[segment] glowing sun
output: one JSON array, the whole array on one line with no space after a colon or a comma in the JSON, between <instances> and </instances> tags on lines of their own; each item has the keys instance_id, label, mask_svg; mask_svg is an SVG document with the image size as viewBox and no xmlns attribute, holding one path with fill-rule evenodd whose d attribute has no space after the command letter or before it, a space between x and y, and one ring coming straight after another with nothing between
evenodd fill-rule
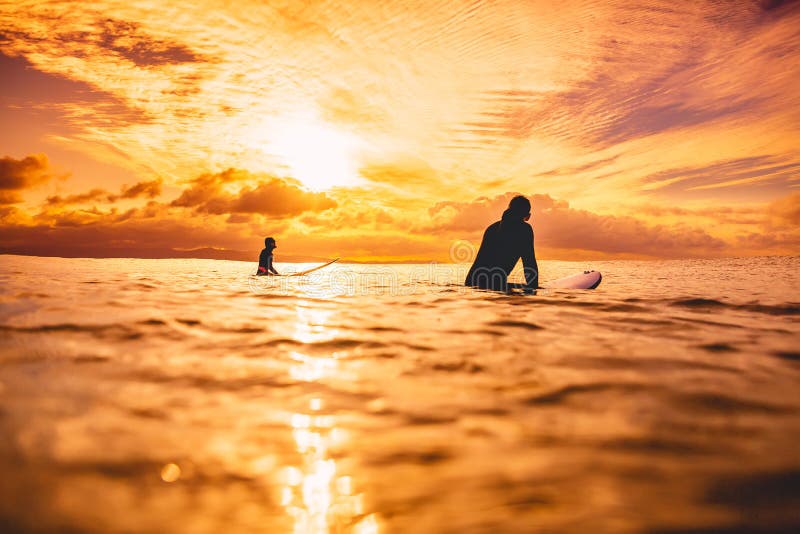
<instances>
[{"instance_id":1,"label":"glowing sun","mask_svg":"<svg viewBox=\"0 0 800 534\"><path fill-rule=\"evenodd\" d=\"M360 144L359 140L353 135L338 130L314 118L290 118L277 124L269 144L269 150L274 154L289 168L291 175L312 190L320 191L336 187L357 185L361 180L356 159L356 152Z\"/></svg>"}]
</instances>

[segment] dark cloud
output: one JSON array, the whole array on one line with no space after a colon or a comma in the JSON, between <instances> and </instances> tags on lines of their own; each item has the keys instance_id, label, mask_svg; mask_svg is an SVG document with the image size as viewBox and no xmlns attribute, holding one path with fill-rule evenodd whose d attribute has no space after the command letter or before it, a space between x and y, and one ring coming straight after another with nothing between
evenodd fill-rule
<instances>
[{"instance_id":1,"label":"dark cloud","mask_svg":"<svg viewBox=\"0 0 800 534\"><path fill-rule=\"evenodd\" d=\"M554 199L548 195L530 195L533 207L532 222L535 231L537 247L549 249L596 251L601 253L643 255L659 257L681 257L715 255L723 251L727 245L723 240L713 237L701 229L684 226L652 226L632 217L607 215L571 208L568 202ZM482 197L470 202L440 202L428 211L435 223L428 229L432 232L469 235L478 240L482 229L499 219L508 202L516 193L507 193L493 198Z\"/></svg>"},{"instance_id":2,"label":"dark cloud","mask_svg":"<svg viewBox=\"0 0 800 534\"><path fill-rule=\"evenodd\" d=\"M104 189L98 188L82 193L64 196L57 195L46 198L46 205L51 206L62 206L97 202L112 203L122 199L149 198L154 198L161 194L162 186L162 180L155 180L136 183L132 186L122 186L120 194L113 194Z\"/></svg>"},{"instance_id":3,"label":"dark cloud","mask_svg":"<svg viewBox=\"0 0 800 534\"><path fill-rule=\"evenodd\" d=\"M172 206L191 208L198 212L213 214L254 213L275 217L293 216L308 211L321 211L335 207L337 203L323 193L316 193L304 190L298 185L277 177L266 175L256 175L236 169L230 169L216 174L204 174L192 181L191 186L183 191L180 196L171 203ZM258 182L256 186L240 185L235 193L229 191L228 187L239 182Z\"/></svg>"},{"instance_id":4,"label":"dark cloud","mask_svg":"<svg viewBox=\"0 0 800 534\"><path fill-rule=\"evenodd\" d=\"M0 204L8 204L21 202L22 198L19 192L47 181L53 177L47 157L43 154L34 154L21 159L6 157L0 158Z\"/></svg>"},{"instance_id":5,"label":"dark cloud","mask_svg":"<svg viewBox=\"0 0 800 534\"><path fill-rule=\"evenodd\" d=\"M129 199L141 197L148 198L154 198L161 194L162 188L162 181L159 179L151 181L141 182L129 187L124 186L118 198Z\"/></svg>"},{"instance_id":6,"label":"dark cloud","mask_svg":"<svg viewBox=\"0 0 800 534\"><path fill-rule=\"evenodd\" d=\"M198 224L179 210L173 210L161 203L152 201L142 207L123 211L112 208L106 211L97 208L60 210L56 208L47 209L31 218L20 218L13 212L4 215L0 210L0 253L72 257L201 257L236 259L252 259L253 252L240 252L256 246L246 229L230 227L221 220L210 219Z\"/></svg>"},{"instance_id":7,"label":"dark cloud","mask_svg":"<svg viewBox=\"0 0 800 534\"><path fill-rule=\"evenodd\" d=\"M0 254L16 254L69 257L127 257L150 258L189 257L252 260L254 252L246 252L248 241L231 235L230 229L209 229L170 219L146 219L132 218L116 223L107 219L98 219L87 222L86 218L73 213L68 220L61 220L59 225L42 224L36 225L0 225ZM243 249L229 248L239 244Z\"/></svg>"},{"instance_id":8,"label":"dark cloud","mask_svg":"<svg viewBox=\"0 0 800 534\"><path fill-rule=\"evenodd\" d=\"M46 200L46 204L50 206L59 206L75 204L81 204L94 201L109 202L113 201L114 196L104 189L93 189L88 192L64 196L57 195L48 197Z\"/></svg>"},{"instance_id":9,"label":"dark cloud","mask_svg":"<svg viewBox=\"0 0 800 534\"><path fill-rule=\"evenodd\" d=\"M167 64L188 63L201 61L201 57L196 54L183 44L161 40L149 36L135 23L119 20L108 19L100 22L101 32L99 38L99 45L106 50L114 52L140 66L151 66Z\"/></svg>"}]
</instances>

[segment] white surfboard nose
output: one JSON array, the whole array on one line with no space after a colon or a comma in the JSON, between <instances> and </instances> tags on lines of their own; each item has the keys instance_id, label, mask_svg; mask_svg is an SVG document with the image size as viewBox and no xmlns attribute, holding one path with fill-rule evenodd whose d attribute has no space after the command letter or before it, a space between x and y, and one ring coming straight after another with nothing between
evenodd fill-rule
<instances>
[{"instance_id":1,"label":"white surfboard nose","mask_svg":"<svg viewBox=\"0 0 800 534\"><path fill-rule=\"evenodd\" d=\"M581 273L556 280L548 283L546 287L554 289L594 289L599 285L602 279L602 274L598 271L585 271Z\"/></svg>"}]
</instances>

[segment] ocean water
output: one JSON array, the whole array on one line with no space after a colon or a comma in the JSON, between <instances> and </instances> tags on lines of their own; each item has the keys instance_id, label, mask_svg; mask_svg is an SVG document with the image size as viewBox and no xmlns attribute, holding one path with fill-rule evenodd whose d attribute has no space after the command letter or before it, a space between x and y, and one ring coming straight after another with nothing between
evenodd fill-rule
<instances>
[{"instance_id":1,"label":"ocean water","mask_svg":"<svg viewBox=\"0 0 800 534\"><path fill-rule=\"evenodd\" d=\"M254 263L197 260L69 259L0 256L0 532L304 533L649 532L799 532L800 523L800 258L774 258L641 262L541 262L541 283L590 268L603 271L604 281L596 291L542 291L537 295L505 295L462 288L465 265L334 265L304 278L254 278Z\"/></svg>"}]
</instances>

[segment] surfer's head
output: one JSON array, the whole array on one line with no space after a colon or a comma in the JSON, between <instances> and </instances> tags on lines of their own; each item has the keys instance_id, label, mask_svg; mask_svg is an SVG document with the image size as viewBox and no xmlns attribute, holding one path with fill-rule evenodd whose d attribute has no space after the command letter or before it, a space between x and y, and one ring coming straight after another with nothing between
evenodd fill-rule
<instances>
[{"instance_id":1,"label":"surfer's head","mask_svg":"<svg viewBox=\"0 0 800 534\"><path fill-rule=\"evenodd\" d=\"M278 248L275 239L272 237L267 237L264 242L265 244L265 248L270 249Z\"/></svg>"},{"instance_id":2,"label":"surfer's head","mask_svg":"<svg viewBox=\"0 0 800 534\"><path fill-rule=\"evenodd\" d=\"M526 221L530 218L531 212L531 203L527 198L521 195L519 195L512 198L509 203L508 207L503 214L503 220L513 219Z\"/></svg>"}]
</instances>

